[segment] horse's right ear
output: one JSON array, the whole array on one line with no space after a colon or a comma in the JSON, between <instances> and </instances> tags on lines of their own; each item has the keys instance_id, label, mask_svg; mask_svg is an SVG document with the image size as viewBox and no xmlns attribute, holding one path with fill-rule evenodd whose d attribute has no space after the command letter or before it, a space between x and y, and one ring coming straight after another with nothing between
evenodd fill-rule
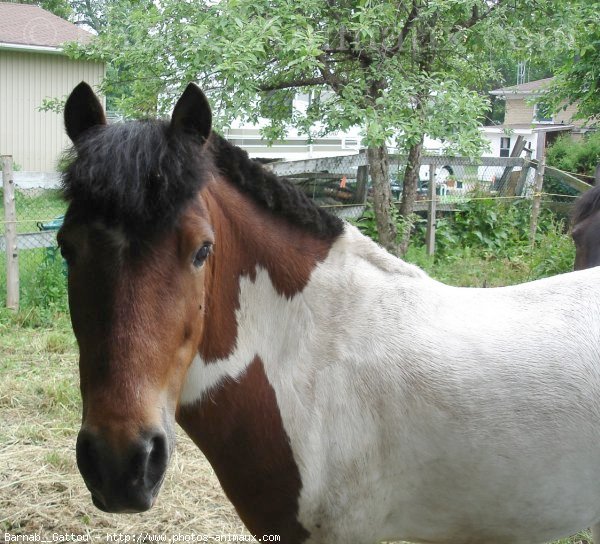
<instances>
[{"instance_id":1,"label":"horse's right ear","mask_svg":"<svg viewBox=\"0 0 600 544\"><path fill-rule=\"evenodd\" d=\"M210 106L206 97L199 87L193 83L189 83L184 92L177 102L174 108L171 120L171 129L174 131L183 131L200 137L202 142L206 141L210 135L212 124L212 114Z\"/></svg>"},{"instance_id":2,"label":"horse's right ear","mask_svg":"<svg viewBox=\"0 0 600 544\"><path fill-rule=\"evenodd\" d=\"M71 93L66 102L64 112L64 119L66 132L70 139L75 143L83 132L95 126L106 124L106 119L102 105L92 89L87 83L82 81L75 88Z\"/></svg>"}]
</instances>

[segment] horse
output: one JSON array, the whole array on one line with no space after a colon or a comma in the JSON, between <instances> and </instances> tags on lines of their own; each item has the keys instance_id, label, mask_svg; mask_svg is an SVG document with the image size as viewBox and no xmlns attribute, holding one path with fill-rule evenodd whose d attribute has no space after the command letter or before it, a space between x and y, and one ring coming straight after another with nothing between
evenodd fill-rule
<instances>
[{"instance_id":1,"label":"horse","mask_svg":"<svg viewBox=\"0 0 600 544\"><path fill-rule=\"evenodd\" d=\"M579 270L600 265L600 185L588 190L577 200L572 213L572 235L576 248L576 254L574 266L574 270Z\"/></svg>"},{"instance_id":2,"label":"horse","mask_svg":"<svg viewBox=\"0 0 600 544\"><path fill-rule=\"evenodd\" d=\"M546 542L591 526L596 543L600 543L600 269L580 271L515 286L489 289L451 287L435 281L419 268L391 255L352 226L321 209L289 182L277 177L213 131L208 98L192 83L178 99L169 120L146 120L107 125L103 108L91 88L83 82L73 90L65 105L65 127L74 149L62 182L68 209L57 240L68 265L68 296L73 329L78 345L83 417L75 448L77 464L96 507L106 512L141 512L153 507L175 446L174 427L178 423L204 453L244 524L253 535L276 535L285 544L368 544L391 539L436 544L518 544Z\"/></svg>"}]
</instances>

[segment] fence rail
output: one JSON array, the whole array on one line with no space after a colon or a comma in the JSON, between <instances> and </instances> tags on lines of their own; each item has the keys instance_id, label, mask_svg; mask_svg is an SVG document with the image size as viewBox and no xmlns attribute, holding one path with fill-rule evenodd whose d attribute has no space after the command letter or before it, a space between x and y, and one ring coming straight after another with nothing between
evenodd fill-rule
<instances>
[{"instance_id":1,"label":"fence rail","mask_svg":"<svg viewBox=\"0 0 600 544\"><path fill-rule=\"evenodd\" d=\"M60 173L56 172L45 172L23 171L13 171L13 179L16 188L23 190L33 190L37 189L42 190L56 189L60 188ZM3 173L0 167L0 184L3 180Z\"/></svg>"},{"instance_id":2,"label":"fence rail","mask_svg":"<svg viewBox=\"0 0 600 544\"><path fill-rule=\"evenodd\" d=\"M474 191L487 197L512 201L525 198L537 199L542 205L565 211L580 193L591 186L571 174L546 166L542 190L534 185L534 171L540 167L537 161L516 157L483 157L476 159L425 154L421 159L420 180L415 211L428 215L428 247L432 252L435 247L435 224L437 214L456 211L465 203L475 199ZM66 206L60 197L60 174L53 172L11 172L10 157L3 156L0 162L0 180L2 180L4 207L0 212L0 221L4 235L0 235L0 305L18 308L20 291L21 297L36 289L36 275L51 266L60 268L62 264L56 250L57 218L64 214ZM273 163L266 165L276 174L287 177L316 202L344 219L358 219L364 212L370 197L369 168L365 151L352 155ZM389 158L390 178L393 195L397 201L401 195L406 156L391 154Z\"/></svg>"}]
</instances>

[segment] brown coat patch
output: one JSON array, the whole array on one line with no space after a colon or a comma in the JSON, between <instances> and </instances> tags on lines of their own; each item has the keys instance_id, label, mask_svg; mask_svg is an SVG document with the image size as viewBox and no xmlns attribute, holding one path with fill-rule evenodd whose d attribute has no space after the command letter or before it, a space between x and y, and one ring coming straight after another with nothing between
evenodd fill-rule
<instances>
[{"instance_id":1,"label":"brown coat patch","mask_svg":"<svg viewBox=\"0 0 600 544\"><path fill-rule=\"evenodd\" d=\"M258 266L266 269L275 288L281 295L292 297L305 287L315 266L326 257L332 241L320 240L246 198L224 180L218 180L209 184L203 194L206 205L210 214L215 235L214 253L208 261L209 269L205 286L207 295L205 332L199 350L204 361L209 362L228 357L234 349L237 336L235 312L239 307L239 277L246 275L253 279Z\"/></svg>"},{"instance_id":2,"label":"brown coat patch","mask_svg":"<svg viewBox=\"0 0 600 544\"><path fill-rule=\"evenodd\" d=\"M281 418L275 394L265 374L262 361L256 357L239 380L228 379L205 399L197 404L180 408L177 415L178 422L204 453L214 469L226 494L233 504L245 525L256 535L276 534L281 536L281 542L292 544L304 542L309 534L297 520L299 495L301 488L301 479Z\"/></svg>"}]
</instances>

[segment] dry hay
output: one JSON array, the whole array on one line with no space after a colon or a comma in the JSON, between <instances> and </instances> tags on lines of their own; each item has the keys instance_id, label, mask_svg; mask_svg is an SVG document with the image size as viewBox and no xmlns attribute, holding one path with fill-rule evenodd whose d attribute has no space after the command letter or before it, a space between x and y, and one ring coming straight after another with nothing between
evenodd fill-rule
<instances>
[{"instance_id":1,"label":"dry hay","mask_svg":"<svg viewBox=\"0 0 600 544\"><path fill-rule=\"evenodd\" d=\"M138 534L142 533L170 535L174 533L211 535L244 532L242 524L224 495L209 464L190 440L181 434L178 438L178 446L156 505L151 511L142 514L126 515L105 514L94 507L76 466L74 456L75 435L58 437L49 444L29 444L18 442L4 444L0 450L0 522L5 530L13 534L38 534L49 537L54 533L89 534L106 542L106 533ZM55 453L51 458L48 454L49 448Z\"/></svg>"},{"instance_id":2,"label":"dry hay","mask_svg":"<svg viewBox=\"0 0 600 544\"><path fill-rule=\"evenodd\" d=\"M171 535L209 535L248 534L223 492L211 467L198 449L183 432L178 431L177 446L156 504L151 510L142 514L117 515L104 513L95 508L76 466L74 450L80 415L76 356L70 339L66 345L54 332L34 331L18 344L0 339L0 535L0 543L5 539L5 532L15 535L40 535L41 539L53 540L53 534L89 535L92 542L107 542L107 533L165 535L168 542ZM55 353L47 353L50 345Z\"/></svg>"}]
</instances>

